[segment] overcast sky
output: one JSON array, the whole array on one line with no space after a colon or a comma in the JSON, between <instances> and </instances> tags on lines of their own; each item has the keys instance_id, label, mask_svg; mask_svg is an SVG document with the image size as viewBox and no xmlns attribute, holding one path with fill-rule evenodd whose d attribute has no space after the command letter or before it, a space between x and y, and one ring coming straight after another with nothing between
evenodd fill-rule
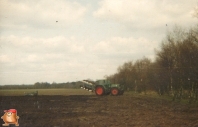
<instances>
[{"instance_id":1,"label":"overcast sky","mask_svg":"<svg viewBox=\"0 0 198 127\"><path fill-rule=\"evenodd\" d=\"M198 0L0 0L0 85L9 84L33 84L36 82L58 82L56 83L77 81L90 78L94 80L104 78L105 75L114 74L119 66L128 61L135 61L144 57L144 56L154 60L155 56L154 49L159 49L161 41L165 38L167 31L172 29L176 24L185 28L191 27L196 24L198 20L192 16L193 8L198 4Z\"/></svg>"}]
</instances>

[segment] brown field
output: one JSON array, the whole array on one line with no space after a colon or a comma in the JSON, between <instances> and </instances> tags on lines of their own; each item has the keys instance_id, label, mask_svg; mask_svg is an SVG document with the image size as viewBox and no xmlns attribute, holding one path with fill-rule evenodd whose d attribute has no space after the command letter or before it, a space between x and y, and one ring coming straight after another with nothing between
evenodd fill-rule
<instances>
[{"instance_id":1,"label":"brown field","mask_svg":"<svg viewBox=\"0 0 198 127\"><path fill-rule=\"evenodd\" d=\"M7 109L13 108L17 109L19 118L19 126L24 127L198 127L198 104L185 104L177 102L173 102L169 100L156 97L147 97L143 95L135 95L127 92L122 96L111 96L111 95L99 97L90 92L80 89L58 89L40 90L39 88L39 96L23 96L23 92L27 92L27 90L21 90L6 91L0 90L0 101L1 117L4 113L3 111ZM4 123L1 119L0 125ZM30 92L31 92L36 90L28 90ZM7 94L9 96L4 96Z\"/></svg>"}]
</instances>

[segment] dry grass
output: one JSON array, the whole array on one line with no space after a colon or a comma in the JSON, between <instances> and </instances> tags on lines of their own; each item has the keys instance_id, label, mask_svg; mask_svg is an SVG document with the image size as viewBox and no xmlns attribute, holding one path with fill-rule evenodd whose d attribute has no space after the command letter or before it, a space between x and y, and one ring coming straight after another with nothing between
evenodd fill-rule
<instances>
[{"instance_id":1,"label":"dry grass","mask_svg":"<svg viewBox=\"0 0 198 127\"><path fill-rule=\"evenodd\" d=\"M94 93L86 91L87 90L79 89L13 89L11 90L0 90L0 96L24 96L24 92L26 93L38 91L38 95L62 95L66 96L71 95L90 95L94 94Z\"/></svg>"}]
</instances>

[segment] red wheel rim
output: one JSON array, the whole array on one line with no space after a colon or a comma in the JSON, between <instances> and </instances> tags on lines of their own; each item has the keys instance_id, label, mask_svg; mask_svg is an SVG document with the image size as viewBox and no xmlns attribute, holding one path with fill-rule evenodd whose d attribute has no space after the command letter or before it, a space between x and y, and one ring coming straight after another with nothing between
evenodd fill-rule
<instances>
[{"instance_id":1,"label":"red wheel rim","mask_svg":"<svg viewBox=\"0 0 198 127\"><path fill-rule=\"evenodd\" d=\"M117 95L118 94L118 90L114 89L113 88L112 93L113 95Z\"/></svg>"},{"instance_id":2,"label":"red wheel rim","mask_svg":"<svg viewBox=\"0 0 198 127\"><path fill-rule=\"evenodd\" d=\"M102 95L103 91L104 90L100 87L99 86L96 90L96 92L98 95Z\"/></svg>"}]
</instances>

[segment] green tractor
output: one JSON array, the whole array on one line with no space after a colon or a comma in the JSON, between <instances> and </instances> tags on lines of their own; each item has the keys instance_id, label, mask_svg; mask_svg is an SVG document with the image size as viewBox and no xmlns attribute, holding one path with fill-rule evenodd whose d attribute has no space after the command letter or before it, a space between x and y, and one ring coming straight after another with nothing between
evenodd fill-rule
<instances>
[{"instance_id":1,"label":"green tractor","mask_svg":"<svg viewBox=\"0 0 198 127\"><path fill-rule=\"evenodd\" d=\"M124 93L124 86L119 84L110 84L112 83L108 80L97 80L95 86L95 91L96 95L102 96L100 95L106 95L110 94L114 96L121 95Z\"/></svg>"},{"instance_id":2,"label":"green tractor","mask_svg":"<svg viewBox=\"0 0 198 127\"><path fill-rule=\"evenodd\" d=\"M100 96L104 95L108 95L110 94L114 96L121 95L123 95L124 91L124 86L119 84L112 84L109 80L105 80L106 79L102 80L98 80L95 82L87 80L83 80L82 82L83 82L85 87L92 91L94 91L96 95Z\"/></svg>"}]
</instances>

